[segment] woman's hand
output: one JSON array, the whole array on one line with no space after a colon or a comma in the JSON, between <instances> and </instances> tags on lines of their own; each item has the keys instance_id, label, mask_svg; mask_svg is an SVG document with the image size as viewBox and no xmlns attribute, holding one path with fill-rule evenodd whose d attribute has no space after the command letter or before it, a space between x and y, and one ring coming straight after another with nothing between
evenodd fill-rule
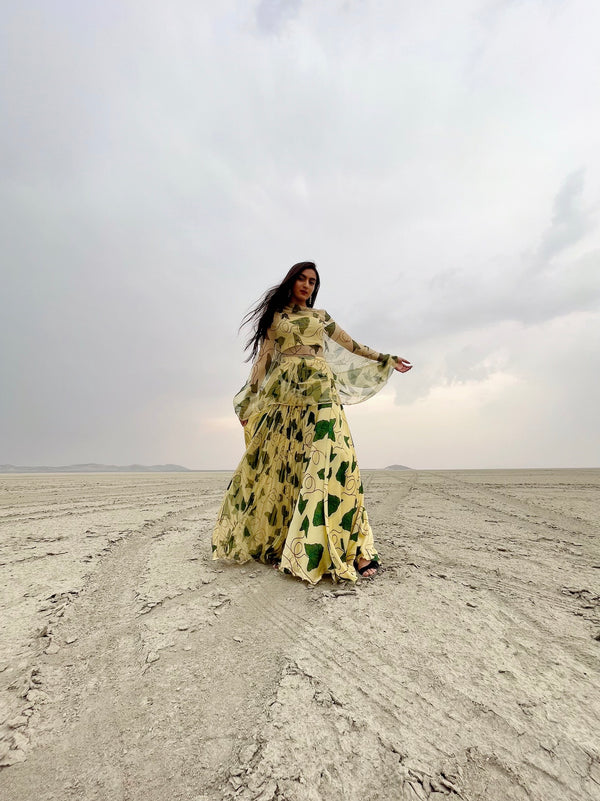
<instances>
[{"instance_id":1,"label":"woman's hand","mask_svg":"<svg viewBox=\"0 0 600 801\"><path fill-rule=\"evenodd\" d=\"M395 370L400 371L398 372L404 373L412 369L412 364L407 360L401 357L399 357L397 362L395 366Z\"/></svg>"}]
</instances>

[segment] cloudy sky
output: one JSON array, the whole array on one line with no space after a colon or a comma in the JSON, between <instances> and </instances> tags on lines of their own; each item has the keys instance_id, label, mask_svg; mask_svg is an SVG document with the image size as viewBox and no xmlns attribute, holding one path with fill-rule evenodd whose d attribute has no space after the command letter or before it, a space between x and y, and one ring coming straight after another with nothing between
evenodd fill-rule
<instances>
[{"instance_id":1,"label":"cloudy sky","mask_svg":"<svg viewBox=\"0 0 600 801\"><path fill-rule=\"evenodd\" d=\"M70 0L3 0L0 25L1 293L0 464L174 463L194 468L233 468L241 455L242 434L230 402L248 372L238 325L249 305L298 260L313 259L322 271L319 304L360 342L410 358L416 366L367 403L347 410L363 468L399 463L418 468L587 467L600 465L600 4L595 0L330 0L104 0L99 4Z\"/></svg>"}]
</instances>

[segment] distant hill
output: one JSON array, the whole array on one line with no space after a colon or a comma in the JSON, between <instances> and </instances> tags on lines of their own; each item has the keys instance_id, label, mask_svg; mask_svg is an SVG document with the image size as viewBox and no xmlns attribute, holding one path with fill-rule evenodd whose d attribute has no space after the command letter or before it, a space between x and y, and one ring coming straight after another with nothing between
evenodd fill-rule
<instances>
[{"instance_id":1,"label":"distant hill","mask_svg":"<svg viewBox=\"0 0 600 801\"><path fill-rule=\"evenodd\" d=\"M77 473L110 472L193 472L187 468L179 465L169 464L148 466L135 464L126 466L109 465L93 463L87 463L83 464L76 464L64 466L17 466L8 464L0 465L0 473Z\"/></svg>"},{"instance_id":2,"label":"distant hill","mask_svg":"<svg viewBox=\"0 0 600 801\"><path fill-rule=\"evenodd\" d=\"M393 464L395 465L391 465L384 468L386 470L411 470L412 468L405 466L397 464Z\"/></svg>"}]
</instances>

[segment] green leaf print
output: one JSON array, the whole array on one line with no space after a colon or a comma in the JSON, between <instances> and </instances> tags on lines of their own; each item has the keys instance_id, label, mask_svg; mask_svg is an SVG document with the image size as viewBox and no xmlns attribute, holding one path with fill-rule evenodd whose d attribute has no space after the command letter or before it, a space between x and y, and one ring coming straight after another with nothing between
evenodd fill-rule
<instances>
[{"instance_id":1,"label":"green leaf print","mask_svg":"<svg viewBox=\"0 0 600 801\"><path fill-rule=\"evenodd\" d=\"M317 543L315 544L305 543L304 547L308 558L307 570L312 571L318 567L322 557L324 549L324 545Z\"/></svg>"},{"instance_id":2,"label":"green leaf print","mask_svg":"<svg viewBox=\"0 0 600 801\"><path fill-rule=\"evenodd\" d=\"M258 449L253 452L248 452L246 455L246 459L250 468L256 470L258 465L259 455L259 451Z\"/></svg>"},{"instance_id":3,"label":"green leaf print","mask_svg":"<svg viewBox=\"0 0 600 801\"><path fill-rule=\"evenodd\" d=\"M321 420L315 425L315 430L314 441L317 441L323 439L328 436L330 428L330 421L326 420Z\"/></svg>"},{"instance_id":4,"label":"green leaf print","mask_svg":"<svg viewBox=\"0 0 600 801\"><path fill-rule=\"evenodd\" d=\"M334 514L337 510L341 502L341 498L335 495L328 494L328 515Z\"/></svg>"},{"instance_id":5,"label":"green leaf print","mask_svg":"<svg viewBox=\"0 0 600 801\"><path fill-rule=\"evenodd\" d=\"M356 509L352 509L344 514L342 518L341 525L344 530L350 532L352 529L353 522Z\"/></svg>"},{"instance_id":6,"label":"green leaf print","mask_svg":"<svg viewBox=\"0 0 600 801\"><path fill-rule=\"evenodd\" d=\"M318 472L317 470L317 476L318 476L320 480L324 480L325 476L325 468L321 468Z\"/></svg>"},{"instance_id":7,"label":"green leaf print","mask_svg":"<svg viewBox=\"0 0 600 801\"><path fill-rule=\"evenodd\" d=\"M244 527L243 536L245 537L249 537L251 536L251 532L249 530L247 526Z\"/></svg>"},{"instance_id":8,"label":"green leaf print","mask_svg":"<svg viewBox=\"0 0 600 801\"><path fill-rule=\"evenodd\" d=\"M308 516L305 516L300 527L300 530L304 532L304 536L306 537L308 533L309 527L309 521Z\"/></svg>"},{"instance_id":9,"label":"green leaf print","mask_svg":"<svg viewBox=\"0 0 600 801\"><path fill-rule=\"evenodd\" d=\"M298 501L298 510L301 515L304 511L308 502L308 499L299 498Z\"/></svg>"},{"instance_id":10,"label":"green leaf print","mask_svg":"<svg viewBox=\"0 0 600 801\"><path fill-rule=\"evenodd\" d=\"M345 487L346 481L346 473L348 469L349 465L349 461L342 461L336 473L336 478L338 482L339 482L341 486Z\"/></svg>"},{"instance_id":11,"label":"green leaf print","mask_svg":"<svg viewBox=\"0 0 600 801\"><path fill-rule=\"evenodd\" d=\"M313 519L313 525L320 526L325 524L324 505L324 501L320 500L317 504L314 512Z\"/></svg>"},{"instance_id":12,"label":"green leaf print","mask_svg":"<svg viewBox=\"0 0 600 801\"><path fill-rule=\"evenodd\" d=\"M310 322L310 317L303 317L298 319L289 321L294 325L298 327L301 333L304 333Z\"/></svg>"},{"instance_id":13,"label":"green leaf print","mask_svg":"<svg viewBox=\"0 0 600 801\"><path fill-rule=\"evenodd\" d=\"M320 384L316 383L313 387L308 394L314 399L314 401L318 403L321 398L322 394L322 388Z\"/></svg>"}]
</instances>

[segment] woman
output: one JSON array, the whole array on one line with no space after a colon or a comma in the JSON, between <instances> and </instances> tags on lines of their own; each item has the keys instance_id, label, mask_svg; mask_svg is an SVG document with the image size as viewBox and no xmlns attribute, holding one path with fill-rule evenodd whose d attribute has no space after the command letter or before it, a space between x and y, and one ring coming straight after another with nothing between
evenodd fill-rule
<instances>
[{"instance_id":1,"label":"woman","mask_svg":"<svg viewBox=\"0 0 600 801\"><path fill-rule=\"evenodd\" d=\"M369 579L378 571L379 561L363 500L363 490L352 439L341 403L359 403L379 391L394 370L405 373L413 366L404 359L379 353L357 343L336 324L326 311L313 309L321 281L313 262L301 262L293 266L281 283L267 292L245 318L243 324L252 323L255 331L246 346L255 360L249 380L234 399L235 411L245 429L246 451L225 494L213 536L213 558L245 562L251 559L274 564L282 570L316 585L323 575L355 581L358 574Z\"/></svg>"}]
</instances>

